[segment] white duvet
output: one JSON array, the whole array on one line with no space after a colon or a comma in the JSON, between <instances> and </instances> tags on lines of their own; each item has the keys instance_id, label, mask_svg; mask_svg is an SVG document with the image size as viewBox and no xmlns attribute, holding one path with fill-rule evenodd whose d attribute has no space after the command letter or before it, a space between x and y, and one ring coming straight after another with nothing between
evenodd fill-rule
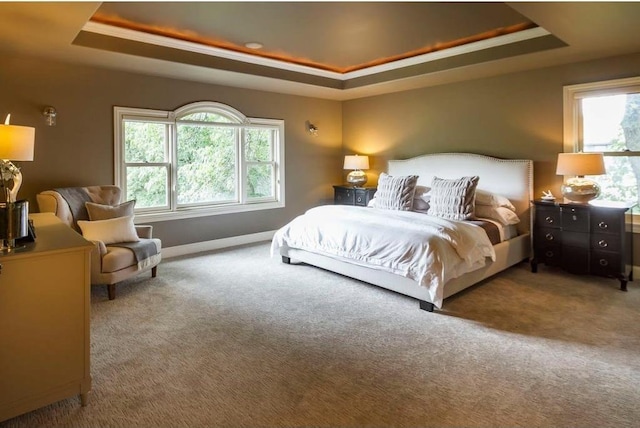
<instances>
[{"instance_id":1,"label":"white duvet","mask_svg":"<svg viewBox=\"0 0 640 428\"><path fill-rule=\"evenodd\" d=\"M442 305L444 284L451 279L484 266L488 257L495 261L495 251L486 233L480 226L460 221L452 221L415 212L386 210L352 206L328 205L314 208L299 216L276 232L272 242L271 255L279 254L279 248L285 246L296 248L323 255L349 259L356 263L409 278L428 288L432 303L438 307Z\"/></svg>"}]
</instances>

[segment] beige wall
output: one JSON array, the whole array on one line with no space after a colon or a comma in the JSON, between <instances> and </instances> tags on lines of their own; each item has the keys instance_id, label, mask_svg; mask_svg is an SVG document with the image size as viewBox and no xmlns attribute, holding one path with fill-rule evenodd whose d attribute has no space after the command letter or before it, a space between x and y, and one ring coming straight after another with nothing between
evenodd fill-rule
<instances>
[{"instance_id":1,"label":"beige wall","mask_svg":"<svg viewBox=\"0 0 640 428\"><path fill-rule=\"evenodd\" d=\"M6 58L0 70L0 116L12 113L12 124L36 126L36 147L35 162L21 162L25 183L18 197L31 200L31 211L36 211L35 193L48 188L113 182L113 105L171 110L193 101L210 100L225 103L249 116L285 119L286 126L286 207L282 209L154 223L156 234L169 246L198 242L276 229L308 207L333 200L332 185L343 181L342 154L358 153L372 155L369 185L374 185L389 158L405 158L425 153L467 151L509 158L534 159L536 196L549 187L558 194L561 178L555 175L556 156L562 149L562 85L634 76L640 72L640 54L625 56L562 66L348 101L338 102L182 81L25 58ZM45 105L54 105L59 113L57 127L46 127L41 112ZM314 138L304 130L307 119L320 128L320 135Z\"/></svg>"},{"instance_id":2,"label":"beige wall","mask_svg":"<svg viewBox=\"0 0 640 428\"><path fill-rule=\"evenodd\" d=\"M535 195L540 197L542 190L551 189L558 195L562 177L555 175L556 155L563 150L563 85L636 76L640 73L640 54L626 56L512 74L349 101L343 104L343 132L345 153L370 154L374 169L370 175L373 181L380 171L385 170L387 159L402 159L426 153L449 152L472 152L507 158L524 158L534 160Z\"/></svg>"},{"instance_id":3,"label":"beige wall","mask_svg":"<svg viewBox=\"0 0 640 428\"><path fill-rule=\"evenodd\" d=\"M39 191L55 187L113 183L113 105L170 110L191 102L209 100L228 104L250 117L285 119L286 191L286 208L154 223L154 234L162 239L167 247L277 229L295 216L311 206L333 200L333 190L331 185L341 180L342 106L339 102L181 81L34 59L4 57L0 73L0 113L3 121L7 113L12 113L12 124L36 127L35 158L34 162L19 162L25 180L18 198L30 200L31 212L37 211L35 196ZM42 112L45 105L53 105L58 111L57 127L47 127ZM320 128L319 137L313 137L306 131L305 123L308 119Z\"/></svg>"}]
</instances>

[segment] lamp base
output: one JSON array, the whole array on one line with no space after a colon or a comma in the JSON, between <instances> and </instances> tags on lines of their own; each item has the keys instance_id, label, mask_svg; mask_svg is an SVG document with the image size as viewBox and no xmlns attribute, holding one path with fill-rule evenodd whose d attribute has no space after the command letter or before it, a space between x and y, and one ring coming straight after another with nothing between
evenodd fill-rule
<instances>
[{"instance_id":1,"label":"lamp base","mask_svg":"<svg viewBox=\"0 0 640 428\"><path fill-rule=\"evenodd\" d=\"M350 172L347 177L347 182L355 187L362 187L367 181L367 177L365 173L361 170L355 170L351 172Z\"/></svg>"},{"instance_id":2,"label":"lamp base","mask_svg":"<svg viewBox=\"0 0 640 428\"><path fill-rule=\"evenodd\" d=\"M597 183L587 178L581 177L576 177L567 180L561 187L561 191L564 197L569 200L578 203L586 203L598 197L600 193L600 188Z\"/></svg>"},{"instance_id":3,"label":"lamp base","mask_svg":"<svg viewBox=\"0 0 640 428\"><path fill-rule=\"evenodd\" d=\"M10 252L22 247L23 245L16 246L16 239L24 237L28 235L28 200L21 200L21 201L2 203L0 205L0 239L2 243L0 250L4 252Z\"/></svg>"}]
</instances>

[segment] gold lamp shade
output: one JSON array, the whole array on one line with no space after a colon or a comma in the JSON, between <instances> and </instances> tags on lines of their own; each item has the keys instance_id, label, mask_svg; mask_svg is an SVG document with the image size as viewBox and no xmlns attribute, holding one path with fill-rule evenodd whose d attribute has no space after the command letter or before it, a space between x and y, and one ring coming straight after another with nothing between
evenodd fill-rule
<instances>
[{"instance_id":1,"label":"gold lamp shade","mask_svg":"<svg viewBox=\"0 0 640 428\"><path fill-rule=\"evenodd\" d=\"M579 203L586 203L598 197L600 193L600 187L596 182L583 176L590 175L601 175L606 173L604 164L603 155L600 153L588 153L579 152L575 153L560 153L558 157L556 174L560 175L575 176L567 179L560 189L565 198L571 201Z\"/></svg>"}]
</instances>

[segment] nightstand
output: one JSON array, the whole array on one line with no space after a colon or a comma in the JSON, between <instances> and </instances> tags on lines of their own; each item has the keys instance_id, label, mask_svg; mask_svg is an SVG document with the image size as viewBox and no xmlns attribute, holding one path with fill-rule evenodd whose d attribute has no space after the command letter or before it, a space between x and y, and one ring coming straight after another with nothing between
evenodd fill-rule
<instances>
[{"instance_id":1,"label":"nightstand","mask_svg":"<svg viewBox=\"0 0 640 428\"><path fill-rule=\"evenodd\" d=\"M334 185L334 204L339 205L346 205L367 206L370 200L373 199L377 189L374 187L356 187L345 185Z\"/></svg>"},{"instance_id":2,"label":"nightstand","mask_svg":"<svg viewBox=\"0 0 640 428\"><path fill-rule=\"evenodd\" d=\"M596 275L617 278L620 282L620 290L627 291L627 281L632 281L632 258L633 254L632 237L632 223L628 231L625 221L625 213L633 206L628 204L596 201L586 204L534 201L535 216L534 227L534 256L531 262L532 272L537 272L538 263L559 267L571 273Z\"/></svg>"}]
</instances>

